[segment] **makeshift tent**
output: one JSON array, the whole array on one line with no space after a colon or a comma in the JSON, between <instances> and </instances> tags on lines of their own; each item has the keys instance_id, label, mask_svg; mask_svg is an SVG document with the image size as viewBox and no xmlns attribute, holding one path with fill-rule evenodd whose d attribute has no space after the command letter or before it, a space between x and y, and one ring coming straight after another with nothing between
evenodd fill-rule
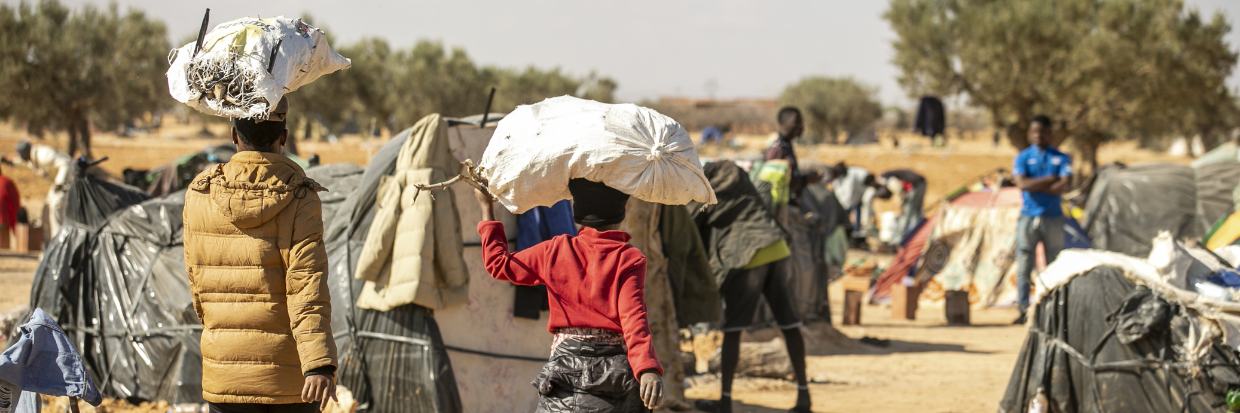
<instances>
[{"instance_id":1,"label":"makeshift tent","mask_svg":"<svg viewBox=\"0 0 1240 413\"><path fill-rule=\"evenodd\" d=\"M166 195L182 190L195 176L209 165L228 162L236 152L235 146L230 144L207 147L202 150L181 156L172 162L148 171L125 169L125 180L127 184L145 189L150 196L155 197Z\"/></svg>"},{"instance_id":2,"label":"makeshift tent","mask_svg":"<svg viewBox=\"0 0 1240 413\"><path fill-rule=\"evenodd\" d=\"M1191 165L1195 168L1215 163L1228 162L1240 162L1240 146L1235 142L1227 142L1204 154L1193 161Z\"/></svg>"},{"instance_id":3,"label":"makeshift tent","mask_svg":"<svg viewBox=\"0 0 1240 413\"><path fill-rule=\"evenodd\" d=\"M323 210L322 215L326 217L331 217L361 181L364 170L356 165L346 163L317 166L306 170L307 176L330 190L319 194Z\"/></svg>"},{"instance_id":4,"label":"makeshift tent","mask_svg":"<svg viewBox=\"0 0 1240 413\"><path fill-rule=\"evenodd\" d=\"M331 268L331 286L335 334L342 356L341 380L370 411L508 412L533 410L538 395L529 385L549 356L551 337L546 331L546 315L537 320L513 317L514 286L489 278L482 265L479 240L475 228L481 216L469 185L452 185L449 193L437 193L433 196L455 196L464 244L463 253L469 273L469 303L432 311L410 304L385 312L358 309L352 304L362 285L353 279L358 257L374 215L376 193L381 179L395 168L397 154L410 132L406 131L392 138L371 160L354 190L329 219L326 237ZM457 160L479 159L494 131L492 122L481 128L467 119L448 120L450 149ZM516 235L516 219L501 208L495 211L511 239ZM460 394L478 396L461 398Z\"/></svg>"},{"instance_id":5,"label":"makeshift tent","mask_svg":"<svg viewBox=\"0 0 1240 413\"><path fill-rule=\"evenodd\" d=\"M1141 257L1149 253L1150 242L1160 231L1168 231L1178 238L1190 238L1202 236L1210 225L1227 212L1222 212L1205 224L1207 218L1201 216L1198 201L1199 175L1190 167L1177 165L1149 164L1101 170L1094 183L1085 206L1085 227L1095 248ZM1217 207L1209 206L1213 212Z\"/></svg>"},{"instance_id":6,"label":"makeshift tent","mask_svg":"<svg viewBox=\"0 0 1240 413\"><path fill-rule=\"evenodd\" d=\"M953 290L970 291L970 301L986 306L1004 305L1015 302L1015 239L1022 201L1021 191L1013 186L996 190L965 192L943 204L938 212L918 228L904 243L893 260L872 288L871 301L880 302L889 298L891 288L908 276L914 277L917 284L925 289L925 297L931 299L941 298L942 291ZM1067 217L1065 221L1065 248L1089 247L1089 240L1074 219Z\"/></svg>"},{"instance_id":7,"label":"makeshift tent","mask_svg":"<svg viewBox=\"0 0 1240 413\"><path fill-rule=\"evenodd\" d=\"M76 181L69 190L66 225L48 245L36 274L31 299L31 308L42 308L56 318L82 352L88 368L106 396L136 401L164 400L173 403L201 403L201 354L199 348L200 323L192 309L181 236L183 192L148 200L140 189L104 181L89 175ZM324 180L323 185L330 191L344 191L344 181ZM321 171L310 169L309 176L322 175Z\"/></svg>"},{"instance_id":8,"label":"makeshift tent","mask_svg":"<svg viewBox=\"0 0 1240 413\"><path fill-rule=\"evenodd\" d=\"M191 308L180 243L180 207L175 199L168 198L142 202L148 198L139 189L102 180L91 174L80 174L68 190L64 224L54 238L46 245L44 256L35 273L30 302L31 308L41 308L60 323L81 353L94 380L104 395L136 401L161 400L176 402L200 400L200 372L196 317Z\"/></svg>"},{"instance_id":9,"label":"makeshift tent","mask_svg":"<svg viewBox=\"0 0 1240 413\"><path fill-rule=\"evenodd\" d=\"M1197 222L1201 230L1200 234L1205 234L1221 219L1229 215L1235 208L1233 193L1240 184L1240 161L1228 161L1211 163L1193 167L1195 173L1197 185L1196 189L1197 201Z\"/></svg>"},{"instance_id":10,"label":"makeshift tent","mask_svg":"<svg viewBox=\"0 0 1240 413\"><path fill-rule=\"evenodd\" d=\"M1210 412L1227 411L1226 398L1229 391L1240 386L1240 360L1235 349L1223 343L1224 334L1234 334L1237 318L1214 304L1206 303L1194 293L1173 288L1164 283L1150 282L1122 266L1100 265L1074 275L1041 296L1036 306L1029 332L1000 405L999 412L1025 412L1035 399L1047 406L1042 411L1066 412ZM1228 333L1220 334L1220 327Z\"/></svg>"}]
</instances>

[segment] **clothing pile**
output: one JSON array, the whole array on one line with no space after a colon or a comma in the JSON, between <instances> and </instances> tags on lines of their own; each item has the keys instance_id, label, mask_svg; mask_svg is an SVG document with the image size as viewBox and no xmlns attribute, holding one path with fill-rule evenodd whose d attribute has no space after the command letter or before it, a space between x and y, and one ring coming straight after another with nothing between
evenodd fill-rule
<instances>
[{"instance_id":1,"label":"clothing pile","mask_svg":"<svg viewBox=\"0 0 1240 413\"><path fill-rule=\"evenodd\" d=\"M170 93L176 99L203 113L234 118L266 119L283 96L323 76L350 67L351 61L333 50L327 42L323 32L301 20L281 16L273 18L242 18L219 25L196 41L171 51L169 57L170 67L167 72Z\"/></svg>"},{"instance_id":2,"label":"clothing pile","mask_svg":"<svg viewBox=\"0 0 1240 413\"><path fill-rule=\"evenodd\" d=\"M629 104L607 104L562 95L531 105L520 106L501 121L479 164L490 190L511 213L522 213L537 206L550 206L571 196L567 188L570 179L581 178L601 183L642 200L659 204L682 205L690 202L715 203L715 196L701 169L701 164L689 134L674 120L651 109Z\"/></svg>"}]
</instances>

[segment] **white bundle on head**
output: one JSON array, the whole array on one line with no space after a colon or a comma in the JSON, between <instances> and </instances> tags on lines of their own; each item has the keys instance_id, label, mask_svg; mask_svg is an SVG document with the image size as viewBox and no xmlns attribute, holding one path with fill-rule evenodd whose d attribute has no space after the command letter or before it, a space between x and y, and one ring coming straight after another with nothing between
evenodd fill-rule
<instances>
[{"instance_id":1,"label":"white bundle on head","mask_svg":"<svg viewBox=\"0 0 1240 413\"><path fill-rule=\"evenodd\" d=\"M598 182L647 202L675 205L697 202L712 204L716 202L714 191L703 174L700 160L688 133L674 120L651 109L631 104L607 104L562 95L536 104L519 106L501 120L479 164L491 192L510 212L521 213L538 206L549 206L561 200L572 198L567 186L571 179L580 178Z\"/></svg>"},{"instance_id":2,"label":"white bundle on head","mask_svg":"<svg viewBox=\"0 0 1240 413\"><path fill-rule=\"evenodd\" d=\"M281 18L243 18L218 25L204 36L200 49L195 54L196 42L192 42L169 52L170 67L167 73L170 94L177 100L203 113L234 118L265 119L283 96L323 76L350 67L351 61L335 52L327 42L322 31L307 24L300 19Z\"/></svg>"}]
</instances>

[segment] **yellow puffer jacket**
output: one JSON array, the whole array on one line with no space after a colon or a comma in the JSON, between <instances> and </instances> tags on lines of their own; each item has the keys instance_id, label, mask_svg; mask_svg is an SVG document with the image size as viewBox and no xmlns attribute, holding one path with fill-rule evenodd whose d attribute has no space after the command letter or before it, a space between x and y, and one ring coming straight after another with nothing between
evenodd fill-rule
<instances>
[{"instance_id":1,"label":"yellow puffer jacket","mask_svg":"<svg viewBox=\"0 0 1240 413\"><path fill-rule=\"evenodd\" d=\"M306 176L303 170L287 157L276 154L248 151L237 153L229 163L210 168L195 178L186 194L184 213L184 246L194 307L203 324L201 346L203 357L203 399L215 403L251 403L274 404L302 403L300 395L306 371L336 365L336 347L330 330L331 308L326 275L327 257L322 238L321 204L317 192L324 189Z\"/></svg>"}]
</instances>

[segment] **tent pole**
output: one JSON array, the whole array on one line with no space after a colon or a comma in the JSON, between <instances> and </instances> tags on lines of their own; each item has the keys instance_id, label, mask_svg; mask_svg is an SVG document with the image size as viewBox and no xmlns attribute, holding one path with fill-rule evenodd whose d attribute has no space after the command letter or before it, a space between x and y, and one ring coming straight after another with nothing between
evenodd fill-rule
<instances>
[{"instance_id":1,"label":"tent pole","mask_svg":"<svg viewBox=\"0 0 1240 413\"><path fill-rule=\"evenodd\" d=\"M487 123L489 119L489 113L490 113L494 97L496 92L496 89L493 85L490 90L489 96L486 103L485 109L483 112L483 116L479 126L484 128Z\"/></svg>"}]
</instances>

